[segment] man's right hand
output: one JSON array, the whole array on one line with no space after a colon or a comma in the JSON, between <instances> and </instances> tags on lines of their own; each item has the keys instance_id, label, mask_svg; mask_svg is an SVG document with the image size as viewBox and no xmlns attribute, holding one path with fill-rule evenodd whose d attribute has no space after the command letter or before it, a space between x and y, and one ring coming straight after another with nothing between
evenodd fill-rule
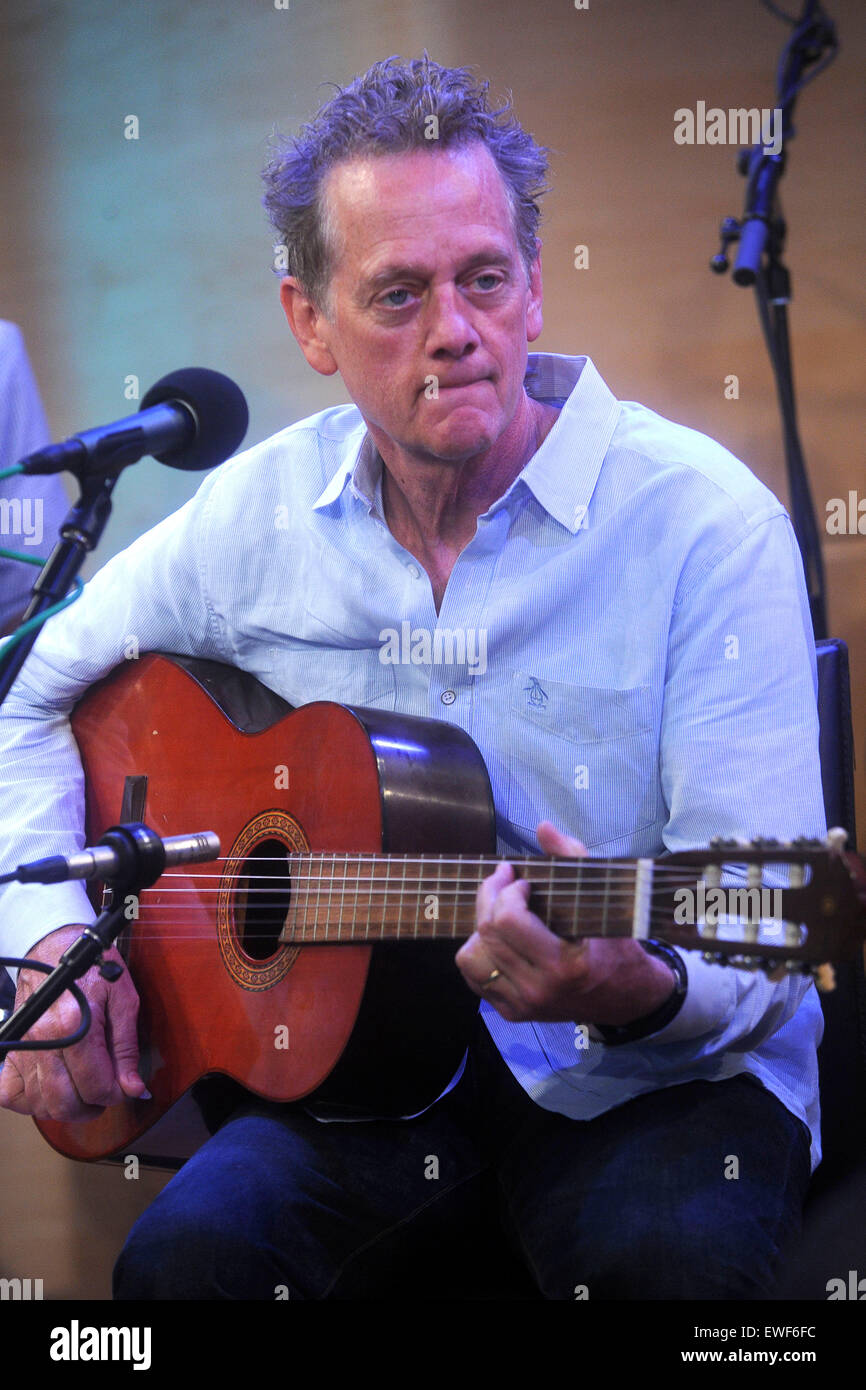
<instances>
[{"instance_id":1,"label":"man's right hand","mask_svg":"<svg viewBox=\"0 0 866 1390\"><path fill-rule=\"evenodd\" d=\"M148 1098L147 1086L137 1071L139 1056L137 1033L138 996L121 956L114 947L104 953L105 958L123 964L123 974L113 983L106 982L95 965L77 982L88 1001L93 1016L86 1036L70 1049L8 1052L0 1074L0 1106L39 1118L65 1122L98 1117L105 1107L129 1098ZM59 1038L75 1032L80 1024L79 1008L70 992L64 993L27 1033L27 1039ZM54 965L85 929L80 925L68 925L45 936L28 953L28 957ZM42 972L20 970L15 1004L18 1008L46 977Z\"/></svg>"}]
</instances>

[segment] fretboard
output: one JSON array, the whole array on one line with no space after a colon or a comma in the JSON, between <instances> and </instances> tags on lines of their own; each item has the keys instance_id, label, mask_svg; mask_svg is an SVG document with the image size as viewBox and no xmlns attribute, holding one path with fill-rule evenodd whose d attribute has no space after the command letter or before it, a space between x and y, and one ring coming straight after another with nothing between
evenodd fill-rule
<instances>
[{"instance_id":1,"label":"fretboard","mask_svg":"<svg viewBox=\"0 0 866 1390\"><path fill-rule=\"evenodd\" d=\"M495 857L317 854L289 856L292 898L280 939L298 944L400 940L467 939L475 930L477 889L501 861ZM654 861L578 861L553 857L508 859L518 876L531 882L530 908L558 935L569 938L646 936Z\"/></svg>"}]
</instances>

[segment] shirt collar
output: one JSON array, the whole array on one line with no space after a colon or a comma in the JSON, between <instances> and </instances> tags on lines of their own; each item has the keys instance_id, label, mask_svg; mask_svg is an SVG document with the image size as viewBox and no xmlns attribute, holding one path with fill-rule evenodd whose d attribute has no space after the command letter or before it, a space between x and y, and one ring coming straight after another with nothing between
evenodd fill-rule
<instances>
[{"instance_id":1,"label":"shirt collar","mask_svg":"<svg viewBox=\"0 0 866 1390\"><path fill-rule=\"evenodd\" d=\"M535 399L561 405L559 417L540 447L511 486L526 486L552 517L574 533L586 525L587 508L619 418L620 406L589 358L545 353L530 353L524 383L528 394Z\"/></svg>"},{"instance_id":2,"label":"shirt collar","mask_svg":"<svg viewBox=\"0 0 866 1390\"><path fill-rule=\"evenodd\" d=\"M561 406L559 418L538 450L503 497L490 510L491 514L505 503L517 486L526 486L552 517L574 532L585 526L586 510L618 420L619 404L588 357L530 352L523 384L532 398ZM363 423L350 437L358 436L357 446L350 449L345 460L314 503L314 510L321 510L337 501L349 484L354 497L372 511L383 517L381 457Z\"/></svg>"},{"instance_id":3,"label":"shirt collar","mask_svg":"<svg viewBox=\"0 0 866 1390\"><path fill-rule=\"evenodd\" d=\"M372 439L362 421L349 437L350 441L358 438L354 448L350 448L342 464L313 504L313 510L323 510L338 501L350 480L355 497L372 507L377 501L381 511L381 461Z\"/></svg>"}]
</instances>

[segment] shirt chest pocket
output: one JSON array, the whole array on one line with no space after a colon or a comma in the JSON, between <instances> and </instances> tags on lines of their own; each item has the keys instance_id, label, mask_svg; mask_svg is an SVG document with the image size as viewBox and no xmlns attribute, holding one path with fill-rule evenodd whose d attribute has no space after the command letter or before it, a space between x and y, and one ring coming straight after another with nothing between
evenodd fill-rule
<instances>
[{"instance_id":1,"label":"shirt chest pocket","mask_svg":"<svg viewBox=\"0 0 866 1390\"><path fill-rule=\"evenodd\" d=\"M525 672L514 672L510 684L507 820L533 835L539 822L546 819L583 842L588 848L624 839L662 819L664 812L658 769L657 741L653 725L653 704L650 686L620 689L579 686L553 681Z\"/></svg>"}]
</instances>

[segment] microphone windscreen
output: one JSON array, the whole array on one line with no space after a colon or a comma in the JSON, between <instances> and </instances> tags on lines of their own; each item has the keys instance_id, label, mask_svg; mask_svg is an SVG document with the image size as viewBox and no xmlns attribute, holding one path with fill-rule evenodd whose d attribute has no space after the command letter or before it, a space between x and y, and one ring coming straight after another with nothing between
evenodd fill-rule
<instances>
[{"instance_id":1,"label":"microphone windscreen","mask_svg":"<svg viewBox=\"0 0 866 1390\"><path fill-rule=\"evenodd\" d=\"M184 368L168 374L155 383L142 398L140 410L164 403L179 402L193 413L197 427L191 441L156 456L158 461L183 470L200 470L212 468L230 457L244 438L248 425L248 407L243 393L234 381L218 371L201 368Z\"/></svg>"}]
</instances>

